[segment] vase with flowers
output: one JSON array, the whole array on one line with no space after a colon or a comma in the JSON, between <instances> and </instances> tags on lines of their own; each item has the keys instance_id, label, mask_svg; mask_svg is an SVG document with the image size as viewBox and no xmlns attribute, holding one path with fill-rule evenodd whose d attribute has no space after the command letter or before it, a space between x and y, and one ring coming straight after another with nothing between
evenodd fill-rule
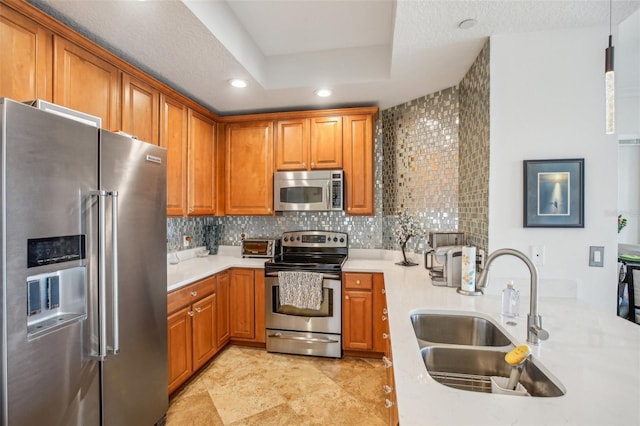
<instances>
[{"instance_id":1,"label":"vase with flowers","mask_svg":"<svg viewBox=\"0 0 640 426\"><path fill-rule=\"evenodd\" d=\"M619 214L617 219L618 227L618 233L620 233L623 228L626 227L627 223L627 219L622 216L622 214Z\"/></svg>"},{"instance_id":2,"label":"vase with flowers","mask_svg":"<svg viewBox=\"0 0 640 426\"><path fill-rule=\"evenodd\" d=\"M403 257L403 261L395 263L404 266L414 266L418 264L407 259L406 252L406 246L408 241L413 237L418 237L422 235L422 231L414 217L407 215L407 213L403 211L398 214L396 218L396 227L394 231L395 242L401 247Z\"/></svg>"}]
</instances>

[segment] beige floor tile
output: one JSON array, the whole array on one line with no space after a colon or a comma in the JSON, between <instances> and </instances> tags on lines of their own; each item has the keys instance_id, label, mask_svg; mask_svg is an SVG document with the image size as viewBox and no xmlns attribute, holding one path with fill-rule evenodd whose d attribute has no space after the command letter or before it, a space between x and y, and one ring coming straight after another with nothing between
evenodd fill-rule
<instances>
[{"instance_id":1,"label":"beige floor tile","mask_svg":"<svg viewBox=\"0 0 640 426\"><path fill-rule=\"evenodd\" d=\"M386 373L382 361L351 358L335 359L268 353L263 349L235 346L229 346L219 354L188 383L172 397L167 422L167 426L198 425L298 425L302 426L324 425L385 425L387 412L382 389Z\"/></svg>"}]
</instances>

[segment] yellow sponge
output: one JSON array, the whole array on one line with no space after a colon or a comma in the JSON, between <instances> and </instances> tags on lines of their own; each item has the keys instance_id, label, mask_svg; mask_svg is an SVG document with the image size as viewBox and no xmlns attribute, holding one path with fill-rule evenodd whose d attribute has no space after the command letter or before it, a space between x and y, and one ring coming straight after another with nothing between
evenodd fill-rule
<instances>
[{"instance_id":1,"label":"yellow sponge","mask_svg":"<svg viewBox=\"0 0 640 426\"><path fill-rule=\"evenodd\" d=\"M528 345L521 345L516 347L505 355L505 360L508 364L513 366L518 365L524 362L528 358L531 353Z\"/></svg>"}]
</instances>

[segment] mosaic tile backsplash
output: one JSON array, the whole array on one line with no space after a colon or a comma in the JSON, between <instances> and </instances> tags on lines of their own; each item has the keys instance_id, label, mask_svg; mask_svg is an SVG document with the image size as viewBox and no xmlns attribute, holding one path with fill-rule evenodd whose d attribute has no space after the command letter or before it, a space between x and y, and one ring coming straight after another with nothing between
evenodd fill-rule
<instances>
[{"instance_id":1,"label":"mosaic tile backsplash","mask_svg":"<svg viewBox=\"0 0 640 426\"><path fill-rule=\"evenodd\" d=\"M218 225L220 245L239 245L242 233L249 237L275 237L286 231L306 229L333 230L348 233L350 248L379 248L396 250L400 248L393 235L396 214L402 210L415 218L424 235L410 238L406 250L418 253L425 252L428 231L461 231L467 233L473 243L486 249L488 212L489 72L489 52L487 44L461 84L381 111L375 126L375 216L348 216L343 212L287 212L273 217L251 216L168 218L167 247L169 252L181 250L183 235L190 235L193 247L205 245L206 226Z\"/></svg>"}]
</instances>

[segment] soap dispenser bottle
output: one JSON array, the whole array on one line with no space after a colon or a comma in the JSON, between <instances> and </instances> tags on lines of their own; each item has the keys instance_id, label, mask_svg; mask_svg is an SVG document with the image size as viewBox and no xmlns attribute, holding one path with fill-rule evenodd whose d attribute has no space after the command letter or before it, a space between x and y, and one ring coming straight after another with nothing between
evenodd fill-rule
<instances>
[{"instance_id":1,"label":"soap dispenser bottle","mask_svg":"<svg viewBox=\"0 0 640 426\"><path fill-rule=\"evenodd\" d=\"M502 315L511 318L515 318L519 316L519 307L520 291L514 288L513 281L509 281L506 288L502 292Z\"/></svg>"}]
</instances>

